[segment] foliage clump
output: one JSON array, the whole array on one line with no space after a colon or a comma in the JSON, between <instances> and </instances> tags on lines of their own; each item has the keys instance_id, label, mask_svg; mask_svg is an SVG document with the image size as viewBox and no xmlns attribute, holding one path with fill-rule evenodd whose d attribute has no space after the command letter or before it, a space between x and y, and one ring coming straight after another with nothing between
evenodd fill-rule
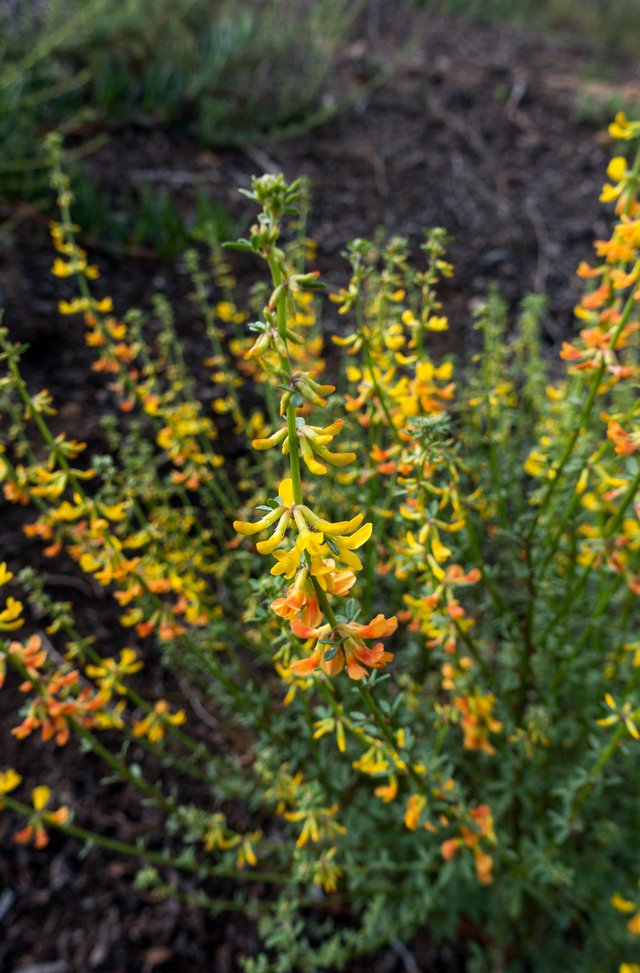
<instances>
[{"instance_id":1,"label":"foliage clump","mask_svg":"<svg viewBox=\"0 0 640 973\"><path fill-rule=\"evenodd\" d=\"M640 586L638 347L640 288L639 154L613 158L602 198L616 206L611 236L596 242L596 260L577 269L586 286L576 313L579 331L561 350L562 371L541 352L542 298L527 298L514 325L500 296L492 292L475 314L482 350L463 368L433 354L438 334L449 327L436 287L452 273L442 229L426 233L417 269L405 239L349 244L350 278L326 305L301 220L305 187L274 175L255 179L247 196L260 211L247 236L232 246L262 261L268 276L249 311L238 307L233 270L214 239L207 266L195 251L186 256L212 351L205 363L215 394L207 409L176 338L172 309L159 297L150 324L139 311L121 318L90 290L98 273L77 241L59 143L49 142L61 217L52 227L55 276L77 282L77 296L60 302L61 314L82 314L96 371L104 375L118 408L104 424L109 451L86 460L84 445L57 432L49 393L30 390L20 372L21 349L0 331L4 428L0 472L5 498L34 512L24 532L43 541L45 557L67 555L118 604L123 632L108 656L80 632L71 605L55 601L37 571L2 568L1 666L18 673L25 704L13 733L65 745L72 736L156 807L164 823L161 849L150 837L133 845L92 831L40 783L29 804L15 795L22 775L11 767L0 773L2 805L25 820L15 840L45 845L51 829L141 860L140 887L185 897L214 912L242 908L257 919L265 952L245 960L250 972L328 969L427 924L434 939L463 941L470 970L638 970L629 958L640 912L631 888L637 865L637 766L640 648L635 627ZM145 694L143 663L158 660L187 692L180 701ZM225 722L229 745L213 749L198 719L209 711ZM640 126L619 115L609 131L626 147L640 135ZM320 309L349 323L324 347ZM231 462L224 442L239 434L252 444ZM347 905L356 926L345 928L330 917L337 904ZM195 894L170 877L177 869L198 879ZM235 878L234 897L220 895L221 879ZM46 631L35 631L30 612L49 619ZM181 774L190 798L174 782Z\"/></svg>"}]
</instances>

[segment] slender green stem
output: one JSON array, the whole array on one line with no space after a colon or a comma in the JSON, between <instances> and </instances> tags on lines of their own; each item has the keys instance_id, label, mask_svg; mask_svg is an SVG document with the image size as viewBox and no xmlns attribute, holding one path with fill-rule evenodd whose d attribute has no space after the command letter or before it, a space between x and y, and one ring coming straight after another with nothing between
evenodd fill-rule
<instances>
[{"instance_id":1,"label":"slender green stem","mask_svg":"<svg viewBox=\"0 0 640 973\"><path fill-rule=\"evenodd\" d=\"M201 877L212 878L227 877L241 881L280 884L289 884L292 880L284 873L264 872L252 870L244 872L233 866L208 866L191 858L185 858L154 851L142 846L135 845L83 828L71 823L57 823L53 821L47 821L47 827L53 828L71 837L77 838L91 845L97 845L115 853L129 857L138 858L160 867L165 867L191 873ZM2 794L2 804L25 817L30 817L33 813L33 809L8 795Z\"/></svg>"},{"instance_id":2,"label":"slender green stem","mask_svg":"<svg viewBox=\"0 0 640 973\"><path fill-rule=\"evenodd\" d=\"M294 500L295 504L303 504L303 499L299 451L298 446L296 419L296 409L290 402L287 407L286 415L289 440L289 460Z\"/></svg>"},{"instance_id":3,"label":"slender green stem","mask_svg":"<svg viewBox=\"0 0 640 973\"><path fill-rule=\"evenodd\" d=\"M370 375L371 381L375 391L377 399L387 421L388 427L398 445L403 447L404 443L392 418L384 392L377 378L369 344L367 332L365 327L362 309L360 288L354 306L358 331L361 338L364 361Z\"/></svg>"},{"instance_id":4,"label":"slender green stem","mask_svg":"<svg viewBox=\"0 0 640 973\"><path fill-rule=\"evenodd\" d=\"M74 733L86 742L93 752L97 754L114 772L119 778L134 786L146 797L163 809L167 813L174 813L177 809L177 804L172 800L168 799L154 786L150 784L141 776L134 774L126 764L119 760L88 730L73 720L69 720Z\"/></svg>"},{"instance_id":5,"label":"slender green stem","mask_svg":"<svg viewBox=\"0 0 640 973\"><path fill-rule=\"evenodd\" d=\"M357 688L378 729L386 739L395 755L404 762L400 754L388 720L384 715L373 698L369 690L357 683ZM311 578L318 598L319 604L327 620L333 628L339 623L324 591L315 578ZM426 787L425 783L413 768L407 763L407 771L419 788L424 791Z\"/></svg>"},{"instance_id":6,"label":"slender green stem","mask_svg":"<svg viewBox=\"0 0 640 973\"><path fill-rule=\"evenodd\" d=\"M566 610L575 600L584 588L592 571L592 565L587 563L574 586L568 590L556 613L546 627L538 640L539 645L543 644L556 625L562 618ZM602 534L602 539L606 539L612 536L621 524L628 507L633 501L640 487L640 470L638 470L630 485L628 490L614 517L606 527Z\"/></svg>"},{"instance_id":7,"label":"slender green stem","mask_svg":"<svg viewBox=\"0 0 640 973\"><path fill-rule=\"evenodd\" d=\"M483 585L489 593L500 616L505 617L512 613L512 609L507 604L496 587L487 570L483 568L482 573L482 581ZM465 519L466 533L470 541L473 555L479 565L484 565L484 557L480 545L477 529L470 512Z\"/></svg>"},{"instance_id":8,"label":"slender green stem","mask_svg":"<svg viewBox=\"0 0 640 973\"><path fill-rule=\"evenodd\" d=\"M529 527L526 540L531 547L536 529L552 498L561 480L562 474L572 454L581 432L593 409L601 382L606 370L606 362L602 361L592 378L587 398L573 429L568 438L560 458L553 470L553 476L549 481L539 505ZM637 305L634 296L635 290L627 300L619 321L611 340L611 347L615 347L619 335L628 322Z\"/></svg>"}]
</instances>

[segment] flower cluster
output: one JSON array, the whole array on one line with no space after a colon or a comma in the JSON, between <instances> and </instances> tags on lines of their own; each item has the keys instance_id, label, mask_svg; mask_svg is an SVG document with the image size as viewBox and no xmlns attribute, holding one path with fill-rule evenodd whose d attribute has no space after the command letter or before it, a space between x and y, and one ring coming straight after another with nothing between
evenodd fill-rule
<instances>
[{"instance_id":1,"label":"flower cluster","mask_svg":"<svg viewBox=\"0 0 640 973\"><path fill-rule=\"evenodd\" d=\"M603 199L616 205L614 231L578 269L585 292L577 308L578 334L563 344L558 378L541 339L543 300L527 298L515 320L495 290L474 310L479 352L454 370L437 285L451 274L442 230L427 234L417 260L406 239L349 245L350 277L321 318L318 275L308 267L301 186L274 175L255 179L247 196L262 210L245 238L230 246L265 261L270 283L252 287L249 313L241 308L229 266L214 240L207 271L200 250L186 261L212 353L197 379L189 373L166 298L155 296L149 339L145 312L117 316L109 299L91 295L98 273L76 240L68 181L54 170L62 220L54 225L55 275L78 290L59 310L84 315L89 346L118 406L103 424L108 453L89 460L83 444L60 434L49 394L30 391L20 371L21 350L0 330L0 403L5 433L0 449L0 482L29 538L43 542L45 556L69 555L83 573L82 590L114 598L127 639L105 649L102 630L76 624L72 602L55 602L44 573L0 569L0 682L14 679L25 701L13 736L65 743L72 735L157 814L158 826L132 843L81 828L41 784L24 804L15 797L19 771L0 771L0 806L23 820L15 840L45 845L50 828L141 860L140 887L186 897L217 912L230 906L261 914L260 929L273 955L247 960L247 969L329 969L380 939L401 941L425 922L473 941L483 968L537 968L541 935L555 964L579 962L593 950L599 964L618 965L627 945L610 922L610 903L626 916L629 936L639 932L637 905L623 873L638 830L628 788L640 739L640 645L635 634L640 578L640 431L637 395L640 330L640 153L632 160L627 144L640 130L621 114L610 131L624 143L609 167ZM339 901L363 916L358 930L331 917ZM220 880L236 882L233 899L215 899ZM25 621L37 619L44 632L15 637ZM607 862L583 881L584 859ZM325 361L320 322L335 340ZM236 450L235 432L253 448Z\"/></svg>"},{"instance_id":2,"label":"flower cluster","mask_svg":"<svg viewBox=\"0 0 640 973\"><path fill-rule=\"evenodd\" d=\"M234 520L234 530L245 536L271 529L270 539L257 542L258 553L276 558L270 573L294 579L285 596L274 600L272 609L290 622L292 633L306 640L312 655L292 665L292 672L307 675L320 665L326 674L335 675L345 667L350 678L362 679L368 668L381 669L392 657L380 643L369 649L361 639L392 634L398 625L395 617L378 622L381 615L368 626L338 621L327 596L343 597L350 591L363 564L355 552L371 537L372 524L364 524L362 512L347 521L332 522L320 516L304 498L300 464L302 460L311 474L322 476L328 472L328 464L342 468L354 462L357 456L351 451L337 452L328 448L343 426L342 418L323 426L307 423L306 414L312 407L327 409L327 399L335 390L333 385L317 383L316 370L302 369L292 350L305 346L305 339L295 327L308 322L300 320L299 295L315 288L317 275L292 273L278 244L281 217L297 198L298 185L287 186L282 177L265 176L253 182L250 198L262 206L261 223L253 228L250 241L241 241L239 245L268 261L274 288L264 309L264 320L251 326L258 336L244 357L259 362L265 374L273 378L281 390L279 413L283 423L274 433L253 439L252 446L261 451L280 445L283 454L288 456L291 476L280 481L277 498L260 507L265 513L257 522ZM291 546L281 546L290 527L295 537ZM325 648L316 648L320 639Z\"/></svg>"}]
</instances>

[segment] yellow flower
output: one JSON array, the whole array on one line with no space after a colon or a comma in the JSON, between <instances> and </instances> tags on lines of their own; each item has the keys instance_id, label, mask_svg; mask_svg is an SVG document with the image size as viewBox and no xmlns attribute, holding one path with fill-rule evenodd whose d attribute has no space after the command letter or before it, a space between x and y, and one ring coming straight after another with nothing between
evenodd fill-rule
<instances>
[{"instance_id":1,"label":"yellow flower","mask_svg":"<svg viewBox=\"0 0 640 973\"><path fill-rule=\"evenodd\" d=\"M421 815L427 804L426 796L414 794L409 797L407 802L404 819L405 827L414 832L418 827Z\"/></svg>"},{"instance_id":2,"label":"yellow flower","mask_svg":"<svg viewBox=\"0 0 640 973\"><path fill-rule=\"evenodd\" d=\"M332 847L314 864L313 881L315 885L321 887L326 893L331 894L336 891L339 878L343 875L342 870L332 861L337 851L337 847Z\"/></svg>"},{"instance_id":3,"label":"yellow flower","mask_svg":"<svg viewBox=\"0 0 640 973\"><path fill-rule=\"evenodd\" d=\"M530 454L524 464L524 469L527 474L532 477L537 477L544 476L546 472L546 458L543 453L534 450Z\"/></svg>"},{"instance_id":4,"label":"yellow flower","mask_svg":"<svg viewBox=\"0 0 640 973\"><path fill-rule=\"evenodd\" d=\"M448 329L448 320L446 316L432 316L427 320L426 329L434 332L441 332Z\"/></svg>"},{"instance_id":5,"label":"yellow flower","mask_svg":"<svg viewBox=\"0 0 640 973\"><path fill-rule=\"evenodd\" d=\"M292 515L293 499L293 488L291 479L285 479L280 484L278 494L282 503L271 510L257 522L253 523L237 520L233 522L233 527L237 532L246 536L259 532L268 528L278 521L276 528L270 539L257 544L258 551L263 554L272 553L282 540Z\"/></svg>"},{"instance_id":6,"label":"yellow flower","mask_svg":"<svg viewBox=\"0 0 640 973\"><path fill-rule=\"evenodd\" d=\"M143 719L135 723L133 727L134 736L146 736L151 743L159 742L164 737L166 725L177 726L183 724L187 718L184 710L179 710L170 715L167 700L159 700L155 705L154 710Z\"/></svg>"},{"instance_id":7,"label":"yellow flower","mask_svg":"<svg viewBox=\"0 0 640 973\"><path fill-rule=\"evenodd\" d=\"M123 648L120 653L120 661L113 658L104 658L101 665L87 665L86 674L91 678L96 680L102 692L111 696L113 690L123 695L126 691L122 681L123 676L135 673L143 668L144 663L137 660L136 653L132 648Z\"/></svg>"},{"instance_id":8,"label":"yellow flower","mask_svg":"<svg viewBox=\"0 0 640 973\"><path fill-rule=\"evenodd\" d=\"M32 801L34 812L28 819L26 826L14 835L14 841L20 844L26 844L33 841L35 847L41 849L48 844L49 839L44 826L44 821L59 826L67 822L70 816L69 810L65 805L54 811L45 811L51 796L50 788L45 785L40 785L32 790Z\"/></svg>"},{"instance_id":9,"label":"yellow flower","mask_svg":"<svg viewBox=\"0 0 640 973\"><path fill-rule=\"evenodd\" d=\"M218 319L225 323L241 323L247 317L246 313L237 311L236 307L232 302L226 301L219 301L215 307L215 311Z\"/></svg>"},{"instance_id":10,"label":"yellow flower","mask_svg":"<svg viewBox=\"0 0 640 973\"><path fill-rule=\"evenodd\" d=\"M611 715L597 720L597 724L601 726L609 726L619 722L622 722L633 739L640 740L640 733L634 721L637 718L638 714L632 710L631 702L626 701L620 710L611 693L605 693L605 702L608 708L612 711Z\"/></svg>"},{"instance_id":11,"label":"yellow flower","mask_svg":"<svg viewBox=\"0 0 640 973\"><path fill-rule=\"evenodd\" d=\"M270 570L271 574L277 576L283 574L285 579L289 579L293 577L300 565L301 559L301 552L295 544L292 549L288 551L284 549L275 550L273 554L277 562Z\"/></svg>"},{"instance_id":12,"label":"yellow flower","mask_svg":"<svg viewBox=\"0 0 640 973\"><path fill-rule=\"evenodd\" d=\"M314 722L313 726L315 731L313 735L313 739L318 739L327 734L335 731L338 749L343 754L346 749L346 742L344 726L341 720L333 717L328 717Z\"/></svg>"},{"instance_id":13,"label":"yellow flower","mask_svg":"<svg viewBox=\"0 0 640 973\"><path fill-rule=\"evenodd\" d=\"M292 822L303 822L302 828L296 843L298 849L304 847L309 841L316 843L323 839L327 834L345 834L347 829L332 819L338 809L339 805L335 804L328 808L302 809L283 813L284 818Z\"/></svg>"},{"instance_id":14,"label":"yellow flower","mask_svg":"<svg viewBox=\"0 0 640 973\"><path fill-rule=\"evenodd\" d=\"M326 447L333 439L336 434L343 426L343 420L339 419L325 427L312 426L303 422L298 426L297 433L301 458L311 473L319 475L327 474L327 466L316 458L317 455L322 460L336 466L343 467L356 460L356 454L352 452L340 453L331 451ZM289 450L288 441L282 448L286 454Z\"/></svg>"},{"instance_id":15,"label":"yellow flower","mask_svg":"<svg viewBox=\"0 0 640 973\"><path fill-rule=\"evenodd\" d=\"M238 843L238 851L236 857L236 865L239 870L243 869L245 865L254 866L257 864L257 857L253 848L253 842L259 841L262 836L262 831L257 831L249 835L242 836Z\"/></svg>"},{"instance_id":16,"label":"yellow flower","mask_svg":"<svg viewBox=\"0 0 640 973\"><path fill-rule=\"evenodd\" d=\"M70 261L64 261L59 258L55 259L52 269L52 274L60 278L66 278L74 275L80 273L89 279L97 279L99 275L98 268L92 265L88 265L86 259L80 251Z\"/></svg>"},{"instance_id":17,"label":"yellow flower","mask_svg":"<svg viewBox=\"0 0 640 973\"><path fill-rule=\"evenodd\" d=\"M45 785L41 785L32 790L32 800L33 806L36 811L40 811L44 809L48 803L51 795L50 788Z\"/></svg>"},{"instance_id":18,"label":"yellow flower","mask_svg":"<svg viewBox=\"0 0 640 973\"><path fill-rule=\"evenodd\" d=\"M393 801L397 795L398 789L398 782L395 775L391 775L387 784L378 786L374 791L375 795L381 799L385 803L389 803Z\"/></svg>"},{"instance_id":19,"label":"yellow flower","mask_svg":"<svg viewBox=\"0 0 640 973\"><path fill-rule=\"evenodd\" d=\"M322 532L314 532L304 528L299 534L295 546L302 552L307 552L312 556L316 556L322 553L321 549L323 548L324 536Z\"/></svg>"},{"instance_id":20,"label":"yellow flower","mask_svg":"<svg viewBox=\"0 0 640 973\"><path fill-rule=\"evenodd\" d=\"M0 795L9 793L17 787L18 787L22 780L22 776L13 769L10 768L0 773ZM3 805L0 801L0 809Z\"/></svg>"},{"instance_id":21,"label":"yellow flower","mask_svg":"<svg viewBox=\"0 0 640 973\"><path fill-rule=\"evenodd\" d=\"M608 131L610 136L615 139L630 140L636 137L640 132L640 122L630 122L624 112L618 112L615 116L614 122L610 124Z\"/></svg>"},{"instance_id":22,"label":"yellow flower","mask_svg":"<svg viewBox=\"0 0 640 973\"><path fill-rule=\"evenodd\" d=\"M611 899L611 905L618 911L627 914L634 912L636 908L635 903L625 898L619 893L615 892Z\"/></svg>"},{"instance_id":23,"label":"yellow flower","mask_svg":"<svg viewBox=\"0 0 640 973\"><path fill-rule=\"evenodd\" d=\"M24 620L21 616L23 608L22 604L12 597L8 597L5 603L5 607L0 613L0 631L12 631L18 629L23 624Z\"/></svg>"},{"instance_id":24,"label":"yellow flower","mask_svg":"<svg viewBox=\"0 0 640 973\"><path fill-rule=\"evenodd\" d=\"M72 315L78 313L85 313L92 310L102 313L110 313L113 309L113 302L109 296L98 301L91 298L77 297L68 302L64 300L59 301L58 306L59 313L63 315Z\"/></svg>"},{"instance_id":25,"label":"yellow flower","mask_svg":"<svg viewBox=\"0 0 640 973\"><path fill-rule=\"evenodd\" d=\"M615 182L619 182L624 176L627 171L627 165L625 157L621 156L617 156L612 158L607 168L607 174L610 179Z\"/></svg>"},{"instance_id":26,"label":"yellow flower","mask_svg":"<svg viewBox=\"0 0 640 973\"><path fill-rule=\"evenodd\" d=\"M431 549L434 557L439 565L446 561L450 556L451 558L452 551L443 544L435 534L431 541Z\"/></svg>"},{"instance_id":27,"label":"yellow flower","mask_svg":"<svg viewBox=\"0 0 640 973\"><path fill-rule=\"evenodd\" d=\"M0 586L1 586L7 583L13 578L13 574L8 570L5 562L0 562Z\"/></svg>"},{"instance_id":28,"label":"yellow flower","mask_svg":"<svg viewBox=\"0 0 640 973\"><path fill-rule=\"evenodd\" d=\"M367 523L361 527L353 534L349 536L336 536L333 540L339 551L338 558L350 568L357 571L362 569L362 564L358 556L352 552L361 546L370 538L373 528L371 523Z\"/></svg>"}]
</instances>

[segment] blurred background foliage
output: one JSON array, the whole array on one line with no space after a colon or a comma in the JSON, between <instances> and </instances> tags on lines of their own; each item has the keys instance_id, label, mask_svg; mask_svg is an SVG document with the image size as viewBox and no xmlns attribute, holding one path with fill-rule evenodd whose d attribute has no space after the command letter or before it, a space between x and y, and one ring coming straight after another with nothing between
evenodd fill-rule
<instances>
[{"instance_id":1,"label":"blurred background foliage","mask_svg":"<svg viewBox=\"0 0 640 973\"><path fill-rule=\"evenodd\" d=\"M154 246L156 252L176 253L204 222L225 222L224 214L209 212L206 198L198 200L194 225L186 225L169 198L146 197L133 186L125 212L113 218L113 201L84 172L80 161L106 141L115 127L133 125L142 131L175 124L195 135L202 146L246 145L311 129L363 95L391 73L402 57L402 50L392 63L365 65L365 78L341 73L341 61L348 44L364 32L369 9L384 9L384 0L82 0L2 0L0 16L0 203L14 208L8 224L29 210L15 210L15 201L43 210L49 207L48 175L42 137L53 128L61 132L77 165L72 177L85 233L115 245ZM543 31L568 32L601 53L637 56L640 51L640 4L635 0L459 0L399 0L406 10L424 8L457 16L512 22ZM606 117L625 105L606 105Z\"/></svg>"},{"instance_id":2,"label":"blurred background foliage","mask_svg":"<svg viewBox=\"0 0 640 973\"><path fill-rule=\"evenodd\" d=\"M77 159L95 150L114 125L131 124L149 128L174 122L191 125L203 145L244 144L325 118L336 108L322 95L326 79L362 5L360 0L189 0L89 0L6 0L0 9L0 198L38 201L47 191L48 178L42 135L54 128L62 132ZM165 204L167 230L176 221ZM79 194L93 196L95 187L84 187ZM97 212L109 206L96 197Z\"/></svg>"},{"instance_id":3,"label":"blurred background foliage","mask_svg":"<svg viewBox=\"0 0 640 973\"><path fill-rule=\"evenodd\" d=\"M640 4L635 0L517 0L443 0L442 9L449 14L469 16L493 22L506 22L539 31L544 34L552 33L557 36L566 35L579 40L592 47L595 54L640 57ZM416 0L421 6L431 6L434 0Z\"/></svg>"}]
</instances>

